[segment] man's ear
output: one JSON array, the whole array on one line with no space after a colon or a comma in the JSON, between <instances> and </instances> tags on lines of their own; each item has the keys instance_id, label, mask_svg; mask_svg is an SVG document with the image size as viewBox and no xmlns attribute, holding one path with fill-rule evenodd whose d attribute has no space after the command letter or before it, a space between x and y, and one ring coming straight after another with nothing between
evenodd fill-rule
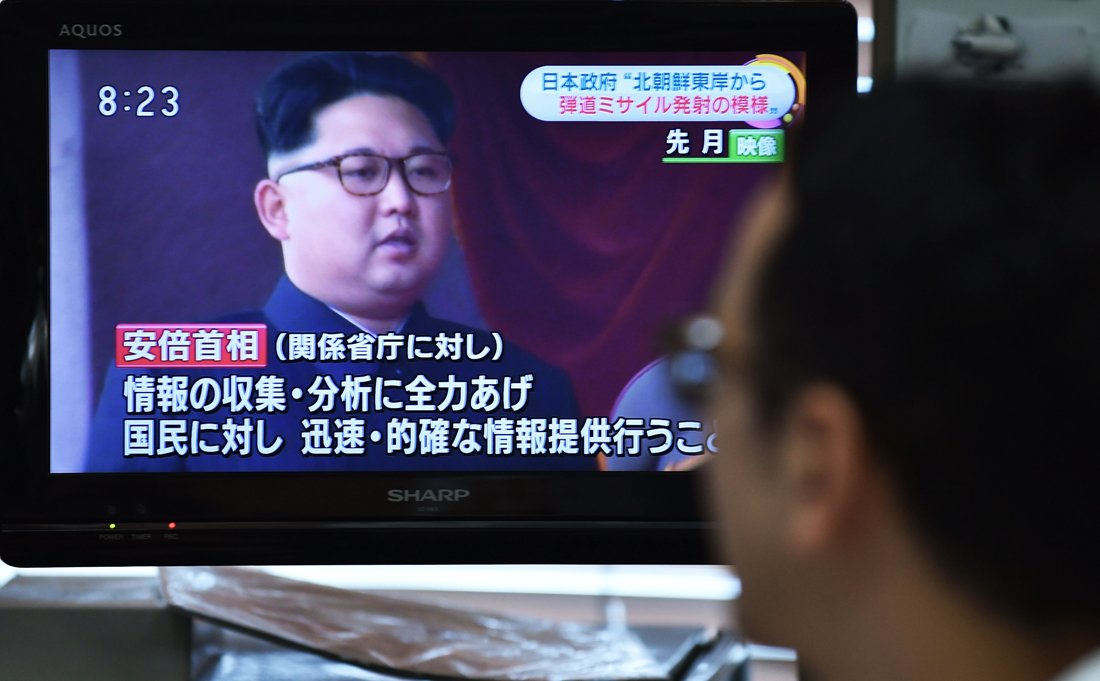
<instances>
[{"instance_id":1,"label":"man's ear","mask_svg":"<svg viewBox=\"0 0 1100 681\"><path fill-rule=\"evenodd\" d=\"M844 543L859 533L874 510L871 505L878 480L874 473L862 415L848 394L836 386L825 384L813 384L803 389L792 403L786 424L786 454L782 459L784 482L790 503L787 528L793 550L804 555L823 553Z\"/></svg>"},{"instance_id":2,"label":"man's ear","mask_svg":"<svg viewBox=\"0 0 1100 681\"><path fill-rule=\"evenodd\" d=\"M289 238L288 219L282 187L269 178L259 181L254 191L254 202L260 221L272 237L283 242Z\"/></svg>"}]
</instances>

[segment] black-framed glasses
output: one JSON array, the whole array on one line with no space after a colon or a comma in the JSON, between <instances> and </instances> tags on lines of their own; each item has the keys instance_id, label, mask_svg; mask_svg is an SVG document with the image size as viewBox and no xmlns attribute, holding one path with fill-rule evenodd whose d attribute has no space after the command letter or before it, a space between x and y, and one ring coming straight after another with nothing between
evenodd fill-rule
<instances>
[{"instance_id":1,"label":"black-framed glasses","mask_svg":"<svg viewBox=\"0 0 1100 681\"><path fill-rule=\"evenodd\" d=\"M441 152L421 152L401 158L395 158L369 153L349 153L290 169L274 178L275 183L291 173L334 167L342 185L348 193L358 196L370 196L380 193L388 183L393 165L398 166L406 183L413 192L422 195L440 194L449 188L453 172L453 162L448 154Z\"/></svg>"}]
</instances>

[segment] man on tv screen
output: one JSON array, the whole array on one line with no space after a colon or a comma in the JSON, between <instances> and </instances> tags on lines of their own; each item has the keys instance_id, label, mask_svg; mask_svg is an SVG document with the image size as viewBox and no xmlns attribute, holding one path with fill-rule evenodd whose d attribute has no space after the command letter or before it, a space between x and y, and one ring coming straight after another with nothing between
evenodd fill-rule
<instances>
[{"instance_id":1,"label":"man on tv screen","mask_svg":"<svg viewBox=\"0 0 1100 681\"><path fill-rule=\"evenodd\" d=\"M179 376L111 368L94 418L86 468L93 471L434 470L598 470L594 456L506 456L492 447L493 433L509 437L515 421L527 418L574 420L579 412L567 374L493 334L431 316L420 299L442 265L453 227L451 184L454 165L446 147L456 119L451 91L437 75L411 60L394 54L328 53L300 57L276 71L259 91L255 118L269 173L255 188L254 205L265 230L280 244L285 272L263 308L218 319L217 333L255 333L254 324L266 329L267 366L250 386L258 389L247 405L260 412L255 419L234 418L234 372L226 368L202 368L191 374L185 408L193 409L199 386L202 423L189 423L149 408L150 419L132 419L138 395ZM176 436L165 446L164 428L180 430ZM227 434L221 423L232 423L242 437ZM222 399L202 397L218 391Z\"/></svg>"}]
</instances>

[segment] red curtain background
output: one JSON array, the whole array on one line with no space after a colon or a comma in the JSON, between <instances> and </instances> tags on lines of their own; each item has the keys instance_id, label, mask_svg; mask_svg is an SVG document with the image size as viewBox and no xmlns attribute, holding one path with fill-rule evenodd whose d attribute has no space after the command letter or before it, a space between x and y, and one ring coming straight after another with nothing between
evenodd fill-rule
<instances>
[{"instance_id":1,"label":"red curtain background","mask_svg":"<svg viewBox=\"0 0 1100 681\"><path fill-rule=\"evenodd\" d=\"M661 353L656 338L664 325L704 308L739 209L768 169L751 165L662 165L669 128L685 128L701 144L703 129L718 125L666 123L540 122L524 113L519 100L520 83L529 71L542 65L607 63L607 55L570 55L567 63L558 55L530 54L503 60L491 54L433 55L433 65L451 85L458 101L458 124L452 146L456 159L455 197L461 240L475 291L488 324L509 339L570 372L584 415L606 415L629 378ZM654 55L616 55L616 64L678 63L654 60ZM742 63L753 55L725 55L720 63Z\"/></svg>"}]
</instances>

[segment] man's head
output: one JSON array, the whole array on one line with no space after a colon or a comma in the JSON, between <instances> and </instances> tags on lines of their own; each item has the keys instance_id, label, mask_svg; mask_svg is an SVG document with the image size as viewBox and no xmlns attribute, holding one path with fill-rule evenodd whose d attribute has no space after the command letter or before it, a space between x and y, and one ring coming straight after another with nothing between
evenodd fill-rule
<instances>
[{"instance_id":1,"label":"man's head","mask_svg":"<svg viewBox=\"0 0 1100 681\"><path fill-rule=\"evenodd\" d=\"M712 478L729 558L745 580L740 612L749 635L810 648L826 629L847 627L872 649L896 628L914 626L908 607L941 613L972 608L1024 630L1049 632L1076 625L1100 631L1100 564L1095 547L1100 516L1100 456L1093 428L1100 410L1100 164L1100 99L1085 89L996 92L925 84L877 94L821 129L808 129L791 173L761 198L745 224L747 232L719 292L717 313L727 332L716 354L720 373L714 408L723 444Z\"/></svg>"},{"instance_id":2,"label":"man's head","mask_svg":"<svg viewBox=\"0 0 1100 681\"><path fill-rule=\"evenodd\" d=\"M291 280L304 292L353 317L382 325L400 320L430 282L443 259L453 222L449 180L451 167L445 146L454 124L454 101L446 85L434 74L404 57L388 54L330 53L306 56L283 67L268 80L257 97L257 125L270 176L257 185L254 199L260 219L270 234L282 243L284 265Z\"/></svg>"}]
</instances>

